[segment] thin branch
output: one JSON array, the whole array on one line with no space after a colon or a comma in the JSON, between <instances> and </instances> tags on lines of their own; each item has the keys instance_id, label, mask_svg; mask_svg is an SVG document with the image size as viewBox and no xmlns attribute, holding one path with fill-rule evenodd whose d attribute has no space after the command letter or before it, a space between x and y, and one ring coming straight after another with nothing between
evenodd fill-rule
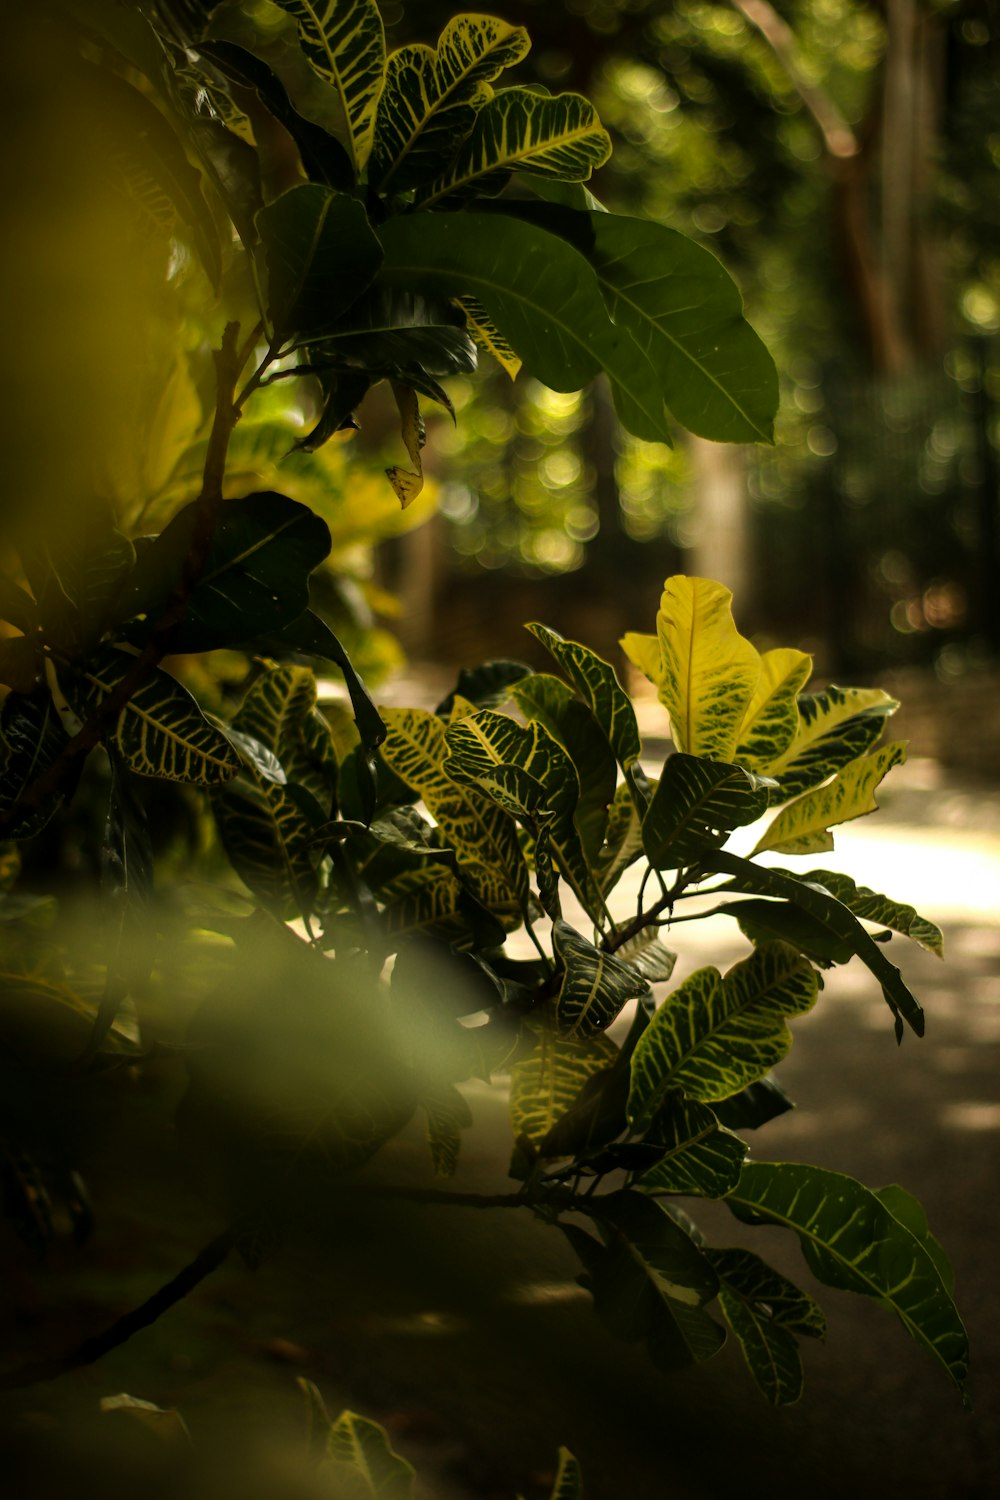
<instances>
[{"instance_id":1,"label":"thin branch","mask_svg":"<svg viewBox=\"0 0 1000 1500\"><path fill-rule=\"evenodd\" d=\"M761 33L774 52L803 103L820 129L827 152L833 157L843 159L858 155L860 147L853 130L832 98L809 78L799 63L797 43L792 31L767 0L730 0L731 4L747 18Z\"/></svg>"},{"instance_id":2,"label":"thin branch","mask_svg":"<svg viewBox=\"0 0 1000 1500\"><path fill-rule=\"evenodd\" d=\"M130 1339L135 1334L156 1321L225 1261L234 1246L233 1232L226 1231L215 1238L179 1273L139 1306L124 1315L99 1334L87 1339L66 1354L42 1360L28 1362L0 1376L0 1391L21 1389L52 1380L95 1362Z\"/></svg>"}]
</instances>

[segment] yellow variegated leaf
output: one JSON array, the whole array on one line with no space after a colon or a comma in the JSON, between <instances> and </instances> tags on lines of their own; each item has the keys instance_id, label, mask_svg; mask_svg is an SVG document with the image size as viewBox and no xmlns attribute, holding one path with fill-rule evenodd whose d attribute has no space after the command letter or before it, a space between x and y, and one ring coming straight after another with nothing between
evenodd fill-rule
<instances>
[{"instance_id":1,"label":"yellow variegated leaf","mask_svg":"<svg viewBox=\"0 0 1000 1500\"><path fill-rule=\"evenodd\" d=\"M833 826L865 815L877 809L875 790L892 766L904 763L906 756L906 742L893 742L878 751L851 763L829 783L803 796L783 809L772 822L753 850L753 855L766 851L801 854L817 852L831 848L833 843L827 831Z\"/></svg>"},{"instance_id":2,"label":"yellow variegated leaf","mask_svg":"<svg viewBox=\"0 0 1000 1500\"><path fill-rule=\"evenodd\" d=\"M403 383L391 381L391 386L401 420L401 433L415 472L408 471L399 466L387 468L386 473L404 510L417 499L423 488L423 475L421 455L426 439L426 431L420 410L416 391Z\"/></svg>"},{"instance_id":3,"label":"yellow variegated leaf","mask_svg":"<svg viewBox=\"0 0 1000 1500\"><path fill-rule=\"evenodd\" d=\"M507 173L514 170L569 181L583 181L610 156L611 142L592 104L582 96L571 92L554 96L539 94L525 88L507 88L496 94L479 112L471 136L450 166L417 197L422 207L457 193L496 191L505 182Z\"/></svg>"},{"instance_id":4,"label":"yellow variegated leaf","mask_svg":"<svg viewBox=\"0 0 1000 1500\"><path fill-rule=\"evenodd\" d=\"M761 678L760 656L752 644L738 633L731 614L732 591L710 580L679 575L667 579L657 619L657 632L662 655L662 672L658 695L670 715L674 743L680 751L712 760L732 762L740 730Z\"/></svg>"},{"instance_id":5,"label":"yellow variegated leaf","mask_svg":"<svg viewBox=\"0 0 1000 1500\"><path fill-rule=\"evenodd\" d=\"M537 1041L532 1051L515 1063L511 1073L510 1118L515 1137L525 1134L535 1143L541 1141L575 1101L589 1077L613 1064L618 1055L618 1048L605 1034L599 1034L583 1039L559 1035L552 1023L540 1022L530 1026Z\"/></svg>"},{"instance_id":6,"label":"yellow variegated leaf","mask_svg":"<svg viewBox=\"0 0 1000 1500\"><path fill-rule=\"evenodd\" d=\"M195 700L177 680L159 668L135 690L118 716L111 737L129 769L143 776L204 786L217 786L232 779L241 768L240 757L224 734L207 721ZM112 646L103 649L79 672L80 694L75 693L75 683L67 690L73 697L72 705L84 719L134 667L136 656Z\"/></svg>"},{"instance_id":7,"label":"yellow variegated leaf","mask_svg":"<svg viewBox=\"0 0 1000 1500\"><path fill-rule=\"evenodd\" d=\"M274 0L278 5L296 19L303 52L317 73L337 91L343 118L340 132L357 172L364 168L372 148L377 107L384 83L386 62L383 24L375 0Z\"/></svg>"},{"instance_id":8,"label":"yellow variegated leaf","mask_svg":"<svg viewBox=\"0 0 1000 1500\"><path fill-rule=\"evenodd\" d=\"M415 709L387 709L384 713L388 733L380 751L387 764L413 790L420 795L467 876L478 900L510 928L517 925L527 892L527 871L518 843L516 823L484 795L451 779L442 766L448 754L444 722L431 712Z\"/></svg>"},{"instance_id":9,"label":"yellow variegated leaf","mask_svg":"<svg viewBox=\"0 0 1000 1500\"><path fill-rule=\"evenodd\" d=\"M467 931L468 924L462 912L462 885L451 870L440 864L428 864L401 872L377 891L378 899L385 904L384 920L386 933L397 940L417 931L450 941L458 939Z\"/></svg>"},{"instance_id":10,"label":"yellow variegated leaf","mask_svg":"<svg viewBox=\"0 0 1000 1500\"><path fill-rule=\"evenodd\" d=\"M798 696L812 672L812 658L806 653L794 649L780 648L764 652L760 658L760 678L741 725L733 758L735 763L758 774L769 775L771 765L785 753L795 738L799 728Z\"/></svg>"},{"instance_id":11,"label":"yellow variegated leaf","mask_svg":"<svg viewBox=\"0 0 1000 1500\"><path fill-rule=\"evenodd\" d=\"M499 332L480 303L470 296L457 299L466 316L468 329L477 343L499 363L513 381L516 377L523 363L505 338Z\"/></svg>"},{"instance_id":12,"label":"yellow variegated leaf","mask_svg":"<svg viewBox=\"0 0 1000 1500\"><path fill-rule=\"evenodd\" d=\"M783 798L788 798L817 785L853 760L867 752L882 733L885 719L899 706L897 702L879 688L843 688L833 685L821 692L800 695L798 701L799 724L795 737L786 749L768 767L767 774L779 780Z\"/></svg>"},{"instance_id":13,"label":"yellow variegated leaf","mask_svg":"<svg viewBox=\"0 0 1000 1500\"><path fill-rule=\"evenodd\" d=\"M472 130L478 110L492 97L491 82L525 55L531 43L525 30L488 15L464 14L453 18L441 32L436 50L423 44L404 46L389 56L384 87L377 112L374 174L381 192L406 190L439 174L442 162L449 161Z\"/></svg>"},{"instance_id":14,"label":"yellow variegated leaf","mask_svg":"<svg viewBox=\"0 0 1000 1500\"><path fill-rule=\"evenodd\" d=\"M625 655L632 663L650 682L659 687L662 676L662 657L659 640L656 635L636 632L627 632L621 639L619 644Z\"/></svg>"},{"instance_id":15,"label":"yellow variegated leaf","mask_svg":"<svg viewBox=\"0 0 1000 1500\"><path fill-rule=\"evenodd\" d=\"M563 747L540 722L533 721L525 727L508 716L484 709L450 724L445 738L451 755L445 766L464 782L503 769L516 769L528 775L542 794L544 810L552 816L548 827L549 845L563 874L589 913L600 909L600 897L595 889L575 819L580 790L576 768Z\"/></svg>"}]
</instances>

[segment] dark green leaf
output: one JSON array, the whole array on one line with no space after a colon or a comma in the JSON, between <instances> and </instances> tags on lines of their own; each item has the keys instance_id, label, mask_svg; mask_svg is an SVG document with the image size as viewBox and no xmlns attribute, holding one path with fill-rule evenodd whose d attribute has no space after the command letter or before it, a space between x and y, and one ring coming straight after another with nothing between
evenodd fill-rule
<instances>
[{"instance_id":1,"label":"dark green leaf","mask_svg":"<svg viewBox=\"0 0 1000 1500\"><path fill-rule=\"evenodd\" d=\"M731 1096L767 1072L788 1052L792 1039L784 1018L808 1011L815 1002L819 980L811 965L786 944L775 943L758 949L722 977L714 967L694 972L660 1007L633 1054L629 1115L636 1128L650 1119L671 1089L682 1089L690 1098L709 1103Z\"/></svg>"},{"instance_id":2,"label":"dark green leaf","mask_svg":"<svg viewBox=\"0 0 1000 1500\"><path fill-rule=\"evenodd\" d=\"M68 737L49 690L40 684L29 693L10 692L0 708L0 748L4 756L0 774L0 815L5 819L11 816L15 805L41 775L52 766L66 745ZM19 839L30 837L44 827L59 806L63 794L57 793L38 806L24 806L4 830L6 838Z\"/></svg>"},{"instance_id":3,"label":"dark green leaf","mask_svg":"<svg viewBox=\"0 0 1000 1500\"><path fill-rule=\"evenodd\" d=\"M308 576L330 552L328 525L304 505L273 492L259 492L240 499L219 501L208 513L197 501L183 508L151 545L143 549L134 571L132 586L122 606L130 614L143 614L154 626L173 600L184 597L183 614L168 636L171 651L202 651L246 643L249 629L255 636L278 630L295 619L308 604ZM192 559L199 564L191 578Z\"/></svg>"},{"instance_id":4,"label":"dark green leaf","mask_svg":"<svg viewBox=\"0 0 1000 1500\"><path fill-rule=\"evenodd\" d=\"M354 179L351 164L344 147L324 129L301 115L294 107L281 80L265 62L234 43L226 40L202 41L198 47L199 55L217 67L227 79L243 88L252 89L277 121L286 129L298 148L306 173L310 180L346 192L352 190Z\"/></svg>"},{"instance_id":5,"label":"dark green leaf","mask_svg":"<svg viewBox=\"0 0 1000 1500\"><path fill-rule=\"evenodd\" d=\"M790 901L814 917L837 938L844 938L880 982L886 1002L894 1016L897 1041L901 1041L903 1033L903 1016L918 1036L924 1032L924 1013L906 986L898 969L891 964L851 911L833 897L796 877L760 866L720 849L702 861L705 869L733 877L725 889L742 891Z\"/></svg>"},{"instance_id":6,"label":"dark green leaf","mask_svg":"<svg viewBox=\"0 0 1000 1500\"><path fill-rule=\"evenodd\" d=\"M437 705L435 712L444 719L449 719L456 697L460 697L480 708L499 708L512 694L512 687L530 674L531 670L526 664L506 659L498 659L473 668L460 668L455 688Z\"/></svg>"},{"instance_id":7,"label":"dark green leaf","mask_svg":"<svg viewBox=\"0 0 1000 1500\"><path fill-rule=\"evenodd\" d=\"M553 927L553 950L563 969L563 978L555 1004L556 1016L560 1027L567 1035L584 1037L605 1030L617 1016L626 1002L648 992L647 982L632 969L587 941L565 921L557 920Z\"/></svg>"},{"instance_id":8,"label":"dark green leaf","mask_svg":"<svg viewBox=\"0 0 1000 1500\"><path fill-rule=\"evenodd\" d=\"M311 342L332 330L343 313L361 296L378 272L382 252L360 201L317 184L300 184L258 212L257 225L268 259L268 309L274 334L282 344Z\"/></svg>"},{"instance_id":9,"label":"dark green leaf","mask_svg":"<svg viewBox=\"0 0 1000 1500\"><path fill-rule=\"evenodd\" d=\"M920 916L912 906L897 902L866 887L857 885L846 875L824 870L815 870L796 878L824 888L859 918L907 936L939 957L943 957L943 935L935 924Z\"/></svg>"},{"instance_id":10,"label":"dark green leaf","mask_svg":"<svg viewBox=\"0 0 1000 1500\"><path fill-rule=\"evenodd\" d=\"M362 746L370 750L381 744L386 734L385 724L373 703L362 680L336 636L319 616L307 610L277 632L278 639L290 649L330 661L338 667L343 675L347 686Z\"/></svg>"},{"instance_id":11,"label":"dark green leaf","mask_svg":"<svg viewBox=\"0 0 1000 1500\"><path fill-rule=\"evenodd\" d=\"M704 1196L708 1198L724 1198L737 1184L748 1147L737 1136L720 1124L714 1112L703 1104L673 1096L656 1116L644 1139L649 1144L664 1148L658 1161L637 1179L635 1185L648 1192Z\"/></svg>"},{"instance_id":12,"label":"dark green leaf","mask_svg":"<svg viewBox=\"0 0 1000 1500\"><path fill-rule=\"evenodd\" d=\"M709 850L725 842L732 829L754 822L767 808L768 790L757 783L757 779L739 767L677 752L669 756L642 825L643 846L653 868L671 869L699 862Z\"/></svg>"},{"instance_id":13,"label":"dark green leaf","mask_svg":"<svg viewBox=\"0 0 1000 1500\"><path fill-rule=\"evenodd\" d=\"M747 1086L739 1093L723 1101L713 1103L713 1110L720 1122L732 1130L755 1129L795 1107L794 1103L774 1076L768 1075Z\"/></svg>"},{"instance_id":14,"label":"dark green leaf","mask_svg":"<svg viewBox=\"0 0 1000 1500\"><path fill-rule=\"evenodd\" d=\"M783 940L823 966L846 963L854 954L853 946L807 912L791 903L750 898L746 900L726 904L718 909L735 919L746 936L755 943Z\"/></svg>"},{"instance_id":15,"label":"dark green leaf","mask_svg":"<svg viewBox=\"0 0 1000 1500\"><path fill-rule=\"evenodd\" d=\"M570 756L580 782L580 793L574 817L588 862L593 866L599 861L608 827L608 811L614 797L617 773L615 757L608 740L589 707L560 679L548 674L532 674L524 677L514 686L513 696L526 717L542 724Z\"/></svg>"},{"instance_id":16,"label":"dark green leaf","mask_svg":"<svg viewBox=\"0 0 1000 1500\"><path fill-rule=\"evenodd\" d=\"M444 299L470 295L478 302L533 375L556 391L575 391L587 384L602 367L629 389L637 406L648 412L648 425L638 435L670 441L661 401L641 368L644 359L627 333L616 328L609 318L594 274L580 255L558 237L504 215L465 214L417 214L392 218L379 229L385 256L377 284L390 288L417 289Z\"/></svg>"},{"instance_id":17,"label":"dark green leaf","mask_svg":"<svg viewBox=\"0 0 1000 1500\"><path fill-rule=\"evenodd\" d=\"M631 700L619 682L612 666L587 647L565 638L535 621L525 626L546 648L555 659L588 705L606 737L622 769L627 773L641 754L641 742Z\"/></svg>"},{"instance_id":18,"label":"dark green leaf","mask_svg":"<svg viewBox=\"0 0 1000 1500\"><path fill-rule=\"evenodd\" d=\"M848 1176L813 1166L754 1162L744 1166L740 1184L726 1202L739 1219L783 1225L796 1233L811 1271L826 1284L872 1297L895 1312L912 1338L937 1360L964 1394L968 1371L968 1338L940 1272L924 1245L873 1192Z\"/></svg>"},{"instance_id":19,"label":"dark green leaf","mask_svg":"<svg viewBox=\"0 0 1000 1500\"><path fill-rule=\"evenodd\" d=\"M759 1388L772 1405L790 1405L800 1398L802 1386L802 1368L795 1335L825 1338L826 1325L822 1312L814 1300L748 1250L708 1250L707 1254L720 1279L719 1303L740 1344L746 1363Z\"/></svg>"},{"instance_id":20,"label":"dark green leaf","mask_svg":"<svg viewBox=\"0 0 1000 1500\"><path fill-rule=\"evenodd\" d=\"M343 137L356 173L360 173L366 164L372 148L376 110L384 82L386 61L383 24L374 0L274 0L297 20L302 50L317 74L336 91L341 110Z\"/></svg>"}]
</instances>

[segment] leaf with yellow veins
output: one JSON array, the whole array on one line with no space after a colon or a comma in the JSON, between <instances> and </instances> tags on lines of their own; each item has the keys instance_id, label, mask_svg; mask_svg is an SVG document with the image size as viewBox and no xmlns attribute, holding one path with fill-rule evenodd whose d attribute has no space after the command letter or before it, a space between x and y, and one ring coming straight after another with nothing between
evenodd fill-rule
<instances>
[{"instance_id":1,"label":"leaf with yellow veins","mask_svg":"<svg viewBox=\"0 0 1000 1500\"><path fill-rule=\"evenodd\" d=\"M874 791L889 770L906 760L906 741L893 743L850 764L831 781L791 803L778 814L755 846L752 855L767 851L798 854L820 852L832 848L831 827L878 810Z\"/></svg>"}]
</instances>

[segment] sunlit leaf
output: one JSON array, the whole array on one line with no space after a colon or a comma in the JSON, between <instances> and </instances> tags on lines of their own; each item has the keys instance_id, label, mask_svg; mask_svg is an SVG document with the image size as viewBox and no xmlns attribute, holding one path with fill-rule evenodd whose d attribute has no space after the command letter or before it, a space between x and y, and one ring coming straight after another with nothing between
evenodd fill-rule
<instances>
[{"instance_id":1,"label":"sunlit leaf","mask_svg":"<svg viewBox=\"0 0 1000 1500\"><path fill-rule=\"evenodd\" d=\"M467 327L478 345L493 357L514 381L521 368L521 360L504 337L500 334L476 299L470 296L457 299L466 317Z\"/></svg>"},{"instance_id":2,"label":"sunlit leaf","mask_svg":"<svg viewBox=\"0 0 1000 1500\"><path fill-rule=\"evenodd\" d=\"M760 681L760 657L753 645L738 633L731 614L732 591L709 580L679 575L666 580L656 623L661 653L660 699L669 712L675 746L688 754L731 764L742 724Z\"/></svg>"},{"instance_id":3,"label":"sunlit leaf","mask_svg":"<svg viewBox=\"0 0 1000 1500\"><path fill-rule=\"evenodd\" d=\"M423 487L423 473L421 452L426 440L425 426L421 415L416 390L397 381L391 381L391 388L400 415L401 433L413 470L407 470L398 465L387 468L386 473L404 510L417 498Z\"/></svg>"},{"instance_id":4,"label":"sunlit leaf","mask_svg":"<svg viewBox=\"0 0 1000 1500\"><path fill-rule=\"evenodd\" d=\"M432 713L415 709L383 709L388 734L380 752L390 768L421 797L448 843L452 846L477 898L505 922L516 926L527 891L527 871L518 845L515 822L483 795L452 780L443 767L448 751L444 723Z\"/></svg>"},{"instance_id":5,"label":"sunlit leaf","mask_svg":"<svg viewBox=\"0 0 1000 1500\"><path fill-rule=\"evenodd\" d=\"M816 694L803 694L798 697L799 726L791 744L767 769L766 774L778 780L782 801L815 786L856 758L866 753L881 735L886 717L894 712L899 704L882 690L875 688L843 688L832 686Z\"/></svg>"},{"instance_id":6,"label":"sunlit leaf","mask_svg":"<svg viewBox=\"0 0 1000 1500\"><path fill-rule=\"evenodd\" d=\"M906 742L895 742L849 764L829 783L802 796L779 812L755 846L752 855L767 851L800 854L815 852L833 846L827 831L832 827L878 810L874 791L888 772L906 759Z\"/></svg>"},{"instance_id":7,"label":"sunlit leaf","mask_svg":"<svg viewBox=\"0 0 1000 1500\"><path fill-rule=\"evenodd\" d=\"M808 679L812 669L812 658L807 654L793 649L777 648L760 655L760 677L738 732L737 744L733 756L734 761L746 769L769 776L775 762L791 745L799 729L798 695Z\"/></svg>"}]
</instances>

